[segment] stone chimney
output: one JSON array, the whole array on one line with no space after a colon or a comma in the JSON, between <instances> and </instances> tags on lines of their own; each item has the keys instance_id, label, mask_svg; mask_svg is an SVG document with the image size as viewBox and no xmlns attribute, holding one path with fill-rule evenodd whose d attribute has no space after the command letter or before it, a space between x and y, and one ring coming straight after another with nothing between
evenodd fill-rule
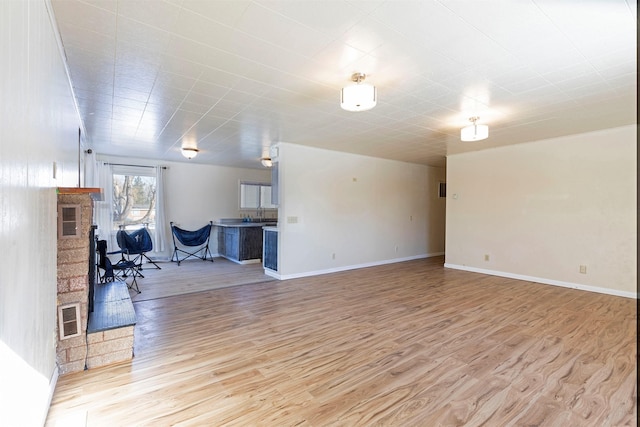
<instances>
[{"instance_id":1,"label":"stone chimney","mask_svg":"<svg viewBox=\"0 0 640 427\"><path fill-rule=\"evenodd\" d=\"M95 264L92 226L93 218L93 195L101 193L99 188L58 188L57 289L58 322L57 327L57 360L60 374L85 370L87 351L87 325L89 306L89 280L95 280L95 272L91 264Z\"/></svg>"}]
</instances>

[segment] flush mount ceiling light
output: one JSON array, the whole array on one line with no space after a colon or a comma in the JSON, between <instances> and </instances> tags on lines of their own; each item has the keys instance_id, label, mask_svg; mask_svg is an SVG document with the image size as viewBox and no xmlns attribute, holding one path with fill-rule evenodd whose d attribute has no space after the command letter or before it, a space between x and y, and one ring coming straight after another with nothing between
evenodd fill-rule
<instances>
[{"instance_id":1,"label":"flush mount ceiling light","mask_svg":"<svg viewBox=\"0 0 640 427\"><path fill-rule=\"evenodd\" d=\"M272 167L273 163L271 158L267 157L261 159L261 162L263 166L268 168Z\"/></svg>"},{"instance_id":2,"label":"flush mount ceiling light","mask_svg":"<svg viewBox=\"0 0 640 427\"><path fill-rule=\"evenodd\" d=\"M367 76L362 73L354 73L350 79L357 84L344 87L341 91L341 106L344 110L357 112L369 110L377 104L377 94L375 86L363 82Z\"/></svg>"},{"instance_id":3,"label":"flush mount ceiling light","mask_svg":"<svg viewBox=\"0 0 640 427\"><path fill-rule=\"evenodd\" d=\"M182 147L181 150L182 155L186 158L189 159L195 158L199 151L197 148L189 147Z\"/></svg>"},{"instance_id":4,"label":"flush mount ceiling light","mask_svg":"<svg viewBox=\"0 0 640 427\"><path fill-rule=\"evenodd\" d=\"M476 123L479 119L479 117L475 116L468 119L474 124L468 126L461 129L461 140L466 142L471 141L477 141L482 140L487 138L489 133L487 125L479 125Z\"/></svg>"}]
</instances>

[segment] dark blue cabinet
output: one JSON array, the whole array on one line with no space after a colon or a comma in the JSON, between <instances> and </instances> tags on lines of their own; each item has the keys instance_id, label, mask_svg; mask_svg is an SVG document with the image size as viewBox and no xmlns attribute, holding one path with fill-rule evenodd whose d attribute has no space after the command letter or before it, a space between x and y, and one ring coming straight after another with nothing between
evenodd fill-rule
<instances>
[{"instance_id":1,"label":"dark blue cabinet","mask_svg":"<svg viewBox=\"0 0 640 427\"><path fill-rule=\"evenodd\" d=\"M272 230L266 229L264 232L264 253L263 264L264 268L276 271L278 270L277 252L278 246L278 233L276 230Z\"/></svg>"}]
</instances>

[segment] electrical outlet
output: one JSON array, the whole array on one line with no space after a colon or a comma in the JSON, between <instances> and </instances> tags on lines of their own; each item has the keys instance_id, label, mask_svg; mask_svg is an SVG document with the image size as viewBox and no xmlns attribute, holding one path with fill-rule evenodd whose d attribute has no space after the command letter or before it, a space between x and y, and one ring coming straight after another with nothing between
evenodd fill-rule
<instances>
[{"instance_id":1,"label":"electrical outlet","mask_svg":"<svg viewBox=\"0 0 640 427\"><path fill-rule=\"evenodd\" d=\"M397 244L395 247L395 252L398 252L399 247Z\"/></svg>"},{"instance_id":2,"label":"electrical outlet","mask_svg":"<svg viewBox=\"0 0 640 427\"><path fill-rule=\"evenodd\" d=\"M587 272L587 266L585 265L580 265L579 268L579 272L582 274L586 274Z\"/></svg>"},{"instance_id":3,"label":"electrical outlet","mask_svg":"<svg viewBox=\"0 0 640 427\"><path fill-rule=\"evenodd\" d=\"M288 216L287 219L287 223L292 224L298 223L298 217L296 216Z\"/></svg>"},{"instance_id":4,"label":"electrical outlet","mask_svg":"<svg viewBox=\"0 0 640 427\"><path fill-rule=\"evenodd\" d=\"M490 256L489 254L485 254L484 257L484 261L490 261Z\"/></svg>"},{"instance_id":5,"label":"electrical outlet","mask_svg":"<svg viewBox=\"0 0 640 427\"><path fill-rule=\"evenodd\" d=\"M334 252L332 255L332 259L335 260L336 256L336 255Z\"/></svg>"}]
</instances>

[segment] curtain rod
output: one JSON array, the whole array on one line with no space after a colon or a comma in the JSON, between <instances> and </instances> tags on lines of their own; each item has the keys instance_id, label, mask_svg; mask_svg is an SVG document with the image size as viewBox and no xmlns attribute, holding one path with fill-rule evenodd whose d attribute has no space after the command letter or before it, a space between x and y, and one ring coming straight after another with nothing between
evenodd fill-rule
<instances>
[{"instance_id":1,"label":"curtain rod","mask_svg":"<svg viewBox=\"0 0 640 427\"><path fill-rule=\"evenodd\" d=\"M114 163L106 162L104 163L108 165L119 166L135 167L150 168L154 168L159 167L163 169L167 169L167 167L165 166L156 166L138 165L128 164Z\"/></svg>"}]
</instances>

